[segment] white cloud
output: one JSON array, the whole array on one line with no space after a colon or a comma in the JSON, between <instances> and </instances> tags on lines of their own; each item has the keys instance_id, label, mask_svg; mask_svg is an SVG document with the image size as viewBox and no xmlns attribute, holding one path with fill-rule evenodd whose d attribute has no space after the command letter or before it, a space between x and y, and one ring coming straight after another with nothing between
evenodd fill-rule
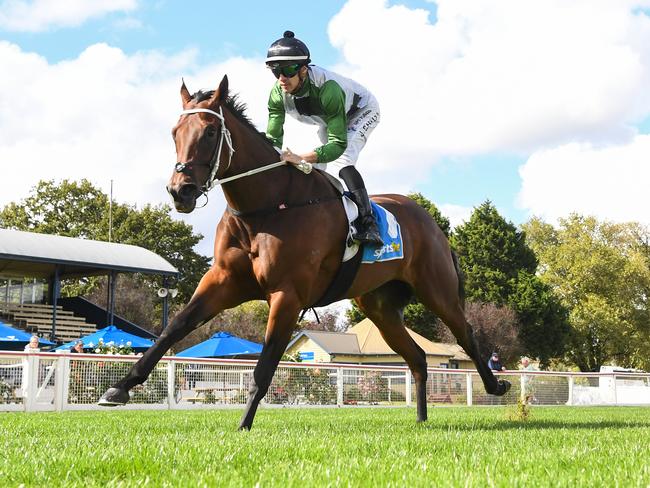
<instances>
[{"instance_id":1,"label":"white cloud","mask_svg":"<svg viewBox=\"0 0 650 488\"><path fill-rule=\"evenodd\" d=\"M638 135L630 143L604 147L587 144L572 143L555 148L534 153L520 169L523 184L519 197L520 203L532 213L550 221L566 216L571 212L594 215L602 219L617 221L636 221L650 223L650 199L648 195L648 183L650 179L650 135Z\"/></svg>"},{"instance_id":2,"label":"white cloud","mask_svg":"<svg viewBox=\"0 0 650 488\"><path fill-rule=\"evenodd\" d=\"M350 0L329 24L329 33L333 44L341 49L346 64L342 68L367 84L377 94L383 109L383 124L393 136L394 146L409 147L418 152L449 155L476 154L498 151L527 151L577 140L624 141L635 135L631 124L650 112L650 19L633 8L649 2L613 2L605 0L552 0L541 2L537 0L438 0L437 22L431 24L425 11L408 9L400 5L388 6L386 0Z\"/></svg>"},{"instance_id":3,"label":"white cloud","mask_svg":"<svg viewBox=\"0 0 650 488\"><path fill-rule=\"evenodd\" d=\"M469 220L475 208L466 207L452 204L443 204L437 205L441 213L449 219L450 223L452 229L460 225L461 225Z\"/></svg>"},{"instance_id":4,"label":"white cloud","mask_svg":"<svg viewBox=\"0 0 650 488\"><path fill-rule=\"evenodd\" d=\"M137 0L35 0L31 1L19 0L3 0L0 4L0 28L12 31L20 31L37 32L46 30L53 27L70 27L77 26L91 18L99 17L112 12L133 11L137 6Z\"/></svg>"},{"instance_id":5,"label":"white cloud","mask_svg":"<svg viewBox=\"0 0 650 488\"><path fill-rule=\"evenodd\" d=\"M635 125L650 114L650 18L642 8L650 5L650 1L566 0L503 0L439 0L435 24L431 22L426 11L409 9L400 5L388 6L387 0L350 0L328 25L331 42L342 51L343 60L338 69L363 82L375 92L382 107L382 122L361 158L362 168L376 186L382 184L375 179L384 171L392 177L384 179L393 187L425 177L437 158L501 153L526 155L560 146L559 150L544 152L547 166L562 169L561 174L581 174L587 165L591 169L585 178L605 182L617 174L620 167L637 170L636 178L642 173L631 151L620 151L620 147L638 147ZM600 212L602 207L618 207L621 217L632 218L640 208L632 201L641 195L630 193L615 203L602 193L600 204L596 198L575 201L565 194L558 197L560 207L541 195L550 188L543 183L554 177L551 171L544 179L526 178L521 202L535 212L547 214L577 210ZM618 148L618 159L607 164L597 150L582 152L583 166L562 157L572 142ZM546 173L536 163L538 154L529 161L527 172Z\"/></svg>"}]
</instances>

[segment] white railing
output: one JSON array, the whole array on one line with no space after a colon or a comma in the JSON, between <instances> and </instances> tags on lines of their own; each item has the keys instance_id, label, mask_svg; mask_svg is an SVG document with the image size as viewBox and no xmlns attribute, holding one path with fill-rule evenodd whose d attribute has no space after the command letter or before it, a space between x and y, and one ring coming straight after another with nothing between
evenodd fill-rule
<instances>
[{"instance_id":1,"label":"white railing","mask_svg":"<svg viewBox=\"0 0 650 488\"><path fill-rule=\"evenodd\" d=\"M430 368L427 383L427 402L444 405L515 405L520 397L535 405L650 405L650 374L623 373L522 372L518 370L497 375L511 382L513 388L503 397L487 395L476 371ZM51 411L99 409L96 403L105 390L124 376L138 357L85 354L0 352L0 411ZM410 406L415 404L415 385L411 374L407 367L320 363L283 363L279 365L271 386L264 400L265 405L287 405L308 406L399 405ZM126 409L181 409L238 406L245 404L256 361L244 360L190 359L165 356L153 371L148 380L131 391L131 400Z\"/></svg>"}]
</instances>

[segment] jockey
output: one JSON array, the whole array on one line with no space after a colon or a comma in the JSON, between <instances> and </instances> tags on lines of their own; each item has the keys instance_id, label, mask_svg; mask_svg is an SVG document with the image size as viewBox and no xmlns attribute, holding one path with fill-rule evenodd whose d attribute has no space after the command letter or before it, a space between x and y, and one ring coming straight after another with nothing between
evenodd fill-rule
<instances>
[{"instance_id":1,"label":"jockey","mask_svg":"<svg viewBox=\"0 0 650 488\"><path fill-rule=\"evenodd\" d=\"M309 163L344 181L359 210L359 218L355 223L357 240L379 245L383 244L372 212L368 195L362 178L355 167L359 154L367 139L379 122L380 116L379 107L375 98L365 87L354 81L314 65L310 65L310 54L307 46L290 31L286 31L283 36L270 46L265 63L278 80L272 88L268 103L269 118L266 135L276 147L281 147L284 133L283 127L286 113L302 122L319 126L318 135L323 145L309 152L297 155L287 149L282 154L283 159L293 164Z\"/></svg>"}]
</instances>

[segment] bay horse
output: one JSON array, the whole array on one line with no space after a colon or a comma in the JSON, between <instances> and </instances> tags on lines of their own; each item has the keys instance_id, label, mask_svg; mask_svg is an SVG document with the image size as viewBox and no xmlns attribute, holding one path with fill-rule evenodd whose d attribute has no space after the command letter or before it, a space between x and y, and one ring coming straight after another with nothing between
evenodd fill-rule
<instances>
[{"instance_id":1,"label":"bay horse","mask_svg":"<svg viewBox=\"0 0 650 488\"><path fill-rule=\"evenodd\" d=\"M243 104L228 95L228 79L225 75L216 90L191 94L183 81L180 92L184 111L172 131L178 159L168 185L176 210L187 214L194 210L198 198L216 184L221 184L227 205L216 230L213 265L200 281L190 301L126 375L100 398L100 405L123 405L129 400L129 389L145 381L154 367L173 344L220 312L251 300L266 300L269 305L269 315L262 352L255 368L247 402L239 428L250 430L259 403L267 392L279 362L290 340L301 311L319 300L336 274L341 263L348 229L348 222L338 192L320 170L306 174L281 160L277 151L246 117ZM507 381L497 380L480 354L471 326L464 316L464 289L458 263L445 236L431 216L411 199L399 194L373 195L373 200L393 213L402 227L404 259L370 264L362 264L347 293L376 325L389 346L404 358L412 372L416 387L417 421L427 420L426 388L427 366L425 353L408 334L403 321L403 310L413 295L444 321L474 363L488 394L504 395L511 386Z\"/></svg>"}]
</instances>

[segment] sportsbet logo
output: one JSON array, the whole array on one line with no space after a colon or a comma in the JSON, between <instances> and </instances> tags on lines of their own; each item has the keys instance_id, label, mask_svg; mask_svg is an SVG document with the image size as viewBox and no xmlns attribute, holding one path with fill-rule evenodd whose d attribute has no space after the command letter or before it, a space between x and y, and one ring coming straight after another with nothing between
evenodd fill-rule
<instances>
[{"instance_id":1,"label":"sportsbet logo","mask_svg":"<svg viewBox=\"0 0 650 488\"><path fill-rule=\"evenodd\" d=\"M399 243L394 242L394 243L387 244L379 248L374 251L374 255L377 259L384 255L384 254L394 252L399 252L400 248L401 247Z\"/></svg>"}]
</instances>

